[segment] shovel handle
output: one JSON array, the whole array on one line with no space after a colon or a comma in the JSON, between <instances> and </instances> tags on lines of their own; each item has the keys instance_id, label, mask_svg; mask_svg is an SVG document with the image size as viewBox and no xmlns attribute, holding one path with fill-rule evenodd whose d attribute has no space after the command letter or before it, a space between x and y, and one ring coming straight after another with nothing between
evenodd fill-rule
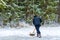
<instances>
[{"instance_id":1,"label":"shovel handle","mask_svg":"<svg viewBox=\"0 0 60 40\"><path fill-rule=\"evenodd\" d=\"M35 28L34 27L33 34L35 32Z\"/></svg>"}]
</instances>

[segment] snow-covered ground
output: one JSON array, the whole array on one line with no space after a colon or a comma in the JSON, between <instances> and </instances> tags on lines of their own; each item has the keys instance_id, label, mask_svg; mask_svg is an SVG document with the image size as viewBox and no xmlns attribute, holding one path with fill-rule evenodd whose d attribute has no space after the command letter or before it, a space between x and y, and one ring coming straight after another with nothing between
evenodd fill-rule
<instances>
[{"instance_id":1,"label":"snow-covered ground","mask_svg":"<svg viewBox=\"0 0 60 40\"><path fill-rule=\"evenodd\" d=\"M50 27L46 26L48 27L43 27L43 26L40 28L41 32L42 38L40 38L36 37L36 35L32 37L32 36L29 35L29 33L33 31L34 27L32 25L31 27L27 27L26 29L26 27L18 29L12 28L13 29L9 28L5 29L7 28L1 28L0 31L0 40L60 40L60 27L58 26L54 27ZM35 33L36 33L36 32L35 31Z\"/></svg>"}]
</instances>

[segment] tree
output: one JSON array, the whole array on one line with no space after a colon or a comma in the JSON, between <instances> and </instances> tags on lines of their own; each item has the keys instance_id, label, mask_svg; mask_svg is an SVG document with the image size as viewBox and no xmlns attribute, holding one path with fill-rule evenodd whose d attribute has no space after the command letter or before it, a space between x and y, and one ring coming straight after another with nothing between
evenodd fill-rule
<instances>
[{"instance_id":1,"label":"tree","mask_svg":"<svg viewBox=\"0 0 60 40\"><path fill-rule=\"evenodd\" d=\"M27 22L32 22L32 19L35 14L39 15L40 16L43 17L43 20L53 19L53 17L54 17L55 20L55 17L54 17L56 12L56 8L55 8L57 6L57 2L55 0L0 0L0 15L2 15L3 18L6 19L8 22L10 18L12 22L12 20L15 20L16 19L16 20L19 20L19 19L24 19L25 21L27 21ZM52 16L54 14L54 16ZM49 16L49 18L48 17ZM48 16L47 16L48 15Z\"/></svg>"},{"instance_id":2,"label":"tree","mask_svg":"<svg viewBox=\"0 0 60 40\"><path fill-rule=\"evenodd\" d=\"M60 22L60 0L59 1L59 2L57 10L58 18L58 22Z\"/></svg>"}]
</instances>

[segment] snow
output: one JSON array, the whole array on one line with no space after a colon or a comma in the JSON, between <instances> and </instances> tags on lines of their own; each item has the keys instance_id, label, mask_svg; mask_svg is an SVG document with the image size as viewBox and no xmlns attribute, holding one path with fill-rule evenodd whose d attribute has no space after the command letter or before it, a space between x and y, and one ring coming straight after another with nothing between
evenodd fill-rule
<instances>
[{"instance_id":1,"label":"snow","mask_svg":"<svg viewBox=\"0 0 60 40\"><path fill-rule=\"evenodd\" d=\"M34 27L32 25L31 27L27 27L26 29L26 27L18 29L14 28L1 28L0 31L0 40L60 40L60 26L54 27L44 27L42 25L40 29L41 31L42 38L39 38L35 36L37 35L33 36L30 36L29 33L33 31ZM36 35L36 30L35 33Z\"/></svg>"}]
</instances>

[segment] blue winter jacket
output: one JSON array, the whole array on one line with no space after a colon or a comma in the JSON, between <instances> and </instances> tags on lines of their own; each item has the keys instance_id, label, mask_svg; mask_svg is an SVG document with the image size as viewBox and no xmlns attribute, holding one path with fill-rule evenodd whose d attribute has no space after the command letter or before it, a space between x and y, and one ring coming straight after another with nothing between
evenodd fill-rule
<instances>
[{"instance_id":1,"label":"blue winter jacket","mask_svg":"<svg viewBox=\"0 0 60 40\"><path fill-rule=\"evenodd\" d=\"M42 20L41 19L41 18L36 16L35 18L34 16L33 23L35 25L41 25Z\"/></svg>"}]
</instances>

